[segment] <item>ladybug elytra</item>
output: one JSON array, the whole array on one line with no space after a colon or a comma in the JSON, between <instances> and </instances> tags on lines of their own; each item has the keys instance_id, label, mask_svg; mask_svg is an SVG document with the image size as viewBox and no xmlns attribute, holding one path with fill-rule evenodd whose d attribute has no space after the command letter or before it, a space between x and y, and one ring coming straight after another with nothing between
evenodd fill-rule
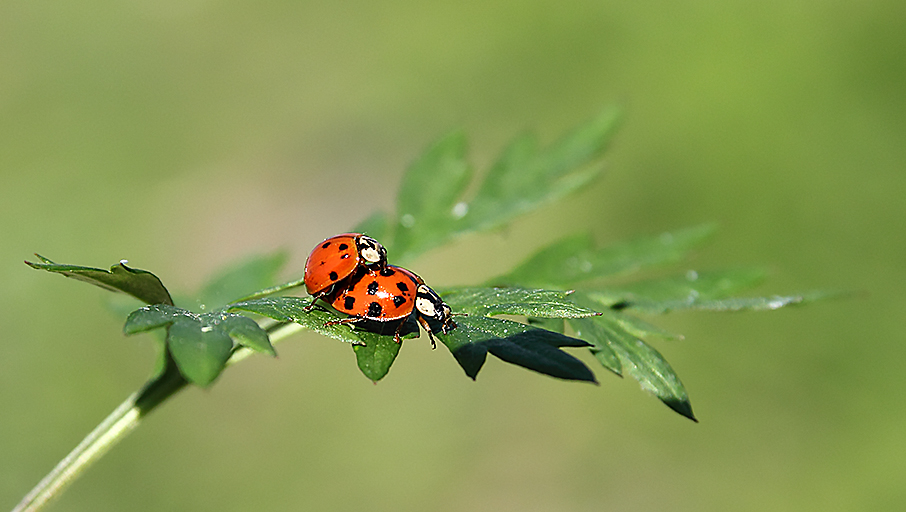
<instances>
[{"instance_id":1,"label":"ladybug elytra","mask_svg":"<svg viewBox=\"0 0 906 512\"><path fill-rule=\"evenodd\" d=\"M334 236L323 241L314 248L306 261L304 273L304 281L308 293L316 299L323 297L333 291L333 287L350 276L359 268L377 267L386 268L387 256L386 249L375 239L365 235L356 233L347 233Z\"/></svg>"}]
</instances>

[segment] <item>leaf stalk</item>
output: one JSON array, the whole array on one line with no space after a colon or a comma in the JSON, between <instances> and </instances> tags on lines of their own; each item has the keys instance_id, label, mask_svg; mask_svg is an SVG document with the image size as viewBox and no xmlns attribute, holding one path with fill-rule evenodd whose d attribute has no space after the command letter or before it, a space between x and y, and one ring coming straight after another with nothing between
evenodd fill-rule
<instances>
[{"instance_id":1,"label":"leaf stalk","mask_svg":"<svg viewBox=\"0 0 906 512\"><path fill-rule=\"evenodd\" d=\"M159 376L150 381L140 390L132 394L90 433L37 484L20 502L11 512L34 512L41 509L54 498L58 496L86 470L137 427L145 416L186 387L187 381L179 372L174 362L169 357L165 369ZM273 324L267 330L273 344L303 329L298 324ZM233 364L245 359L254 352L245 348L240 348L234 352L227 364Z\"/></svg>"}]
</instances>

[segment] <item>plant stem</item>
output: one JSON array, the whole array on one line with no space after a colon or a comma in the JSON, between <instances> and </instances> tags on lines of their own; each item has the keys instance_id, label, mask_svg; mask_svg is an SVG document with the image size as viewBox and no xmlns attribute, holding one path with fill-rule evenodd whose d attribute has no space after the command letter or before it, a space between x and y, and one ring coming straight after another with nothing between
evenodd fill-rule
<instances>
[{"instance_id":1,"label":"plant stem","mask_svg":"<svg viewBox=\"0 0 906 512\"><path fill-rule=\"evenodd\" d=\"M89 467L98 460L111 448L139 425L144 416L186 387L188 383L179 372L172 358L168 357L164 371L140 390L132 394L89 434L47 475L25 496L12 512L31 512L38 511L52 499L58 496ZM299 324L276 324L267 329L273 344L302 329ZM246 349L240 349L235 351L228 364L233 364L246 358L252 352Z\"/></svg>"}]
</instances>

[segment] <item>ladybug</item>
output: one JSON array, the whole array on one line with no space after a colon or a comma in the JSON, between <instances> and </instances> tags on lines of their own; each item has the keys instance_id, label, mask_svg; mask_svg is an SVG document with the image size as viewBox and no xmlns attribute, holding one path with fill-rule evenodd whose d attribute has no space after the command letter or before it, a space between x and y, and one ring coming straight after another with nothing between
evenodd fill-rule
<instances>
[{"instance_id":1,"label":"ladybug","mask_svg":"<svg viewBox=\"0 0 906 512\"><path fill-rule=\"evenodd\" d=\"M387 261L386 249L375 239L365 235L356 233L344 233L324 240L312 250L306 262L304 272L304 282L308 293L316 300L329 294L337 283L341 282L354 273L356 269L374 266L382 269L386 267Z\"/></svg>"},{"instance_id":2,"label":"ladybug","mask_svg":"<svg viewBox=\"0 0 906 512\"><path fill-rule=\"evenodd\" d=\"M367 329L368 322L386 323L399 322L394 332L394 341L401 343L400 332L407 318L415 312L416 319L428 334L433 348L437 346L433 330L429 324L429 320L439 323L444 335L456 327L450 307L416 274L404 268L390 265L382 269L372 269L354 274L345 288L339 288L325 300L337 311L350 315L349 318L329 322L324 325L333 325L363 323Z\"/></svg>"}]
</instances>

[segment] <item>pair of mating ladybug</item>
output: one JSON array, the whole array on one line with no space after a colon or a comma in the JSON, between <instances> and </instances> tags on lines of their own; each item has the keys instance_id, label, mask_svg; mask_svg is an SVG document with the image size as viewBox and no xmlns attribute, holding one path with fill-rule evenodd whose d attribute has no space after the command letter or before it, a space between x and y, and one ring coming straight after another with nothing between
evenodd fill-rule
<instances>
[{"instance_id":1,"label":"pair of mating ladybug","mask_svg":"<svg viewBox=\"0 0 906 512\"><path fill-rule=\"evenodd\" d=\"M429 320L439 323L444 334L455 328L450 307L416 274L404 268L387 264L387 250L375 239L362 234L346 233L326 239L313 249L305 264L304 281L308 292L313 298L312 307L319 298L350 318L329 322L325 325L358 324L366 325L376 322L382 327L388 323L398 322L394 334L394 341L401 343L400 332L407 319L414 313L417 321L427 332L434 348L436 341Z\"/></svg>"}]
</instances>

